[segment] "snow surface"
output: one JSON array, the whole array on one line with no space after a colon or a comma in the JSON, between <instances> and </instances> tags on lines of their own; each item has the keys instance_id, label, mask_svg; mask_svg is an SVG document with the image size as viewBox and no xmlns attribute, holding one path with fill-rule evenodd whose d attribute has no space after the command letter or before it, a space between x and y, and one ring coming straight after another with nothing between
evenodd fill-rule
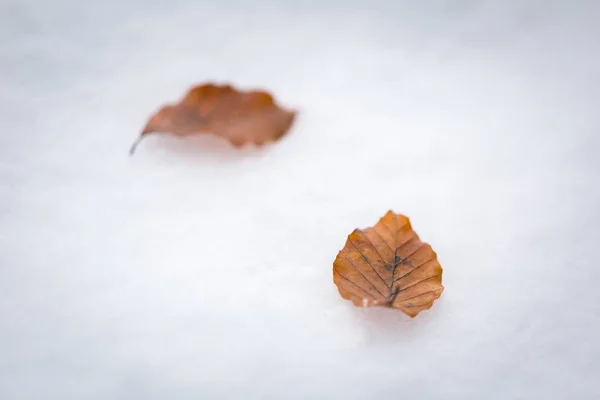
<instances>
[{"instance_id":1,"label":"snow surface","mask_svg":"<svg viewBox=\"0 0 600 400\"><path fill-rule=\"evenodd\" d=\"M600 310L598 249L600 216L600 44L600 4L596 1L270 1L152 1L0 0L0 359L0 399L596 399L600 398ZM340 297L332 281L332 262L353 228L373 225L389 209L409 215L418 234L435 248L444 269L445 292L432 308L412 320L393 310L356 308ZM165 102L177 100L192 84L209 80L270 89L285 106L300 108L301 114L289 136L275 145L238 151L210 136L185 142L168 136L148 137L131 159L127 151L149 114Z\"/></svg>"}]
</instances>

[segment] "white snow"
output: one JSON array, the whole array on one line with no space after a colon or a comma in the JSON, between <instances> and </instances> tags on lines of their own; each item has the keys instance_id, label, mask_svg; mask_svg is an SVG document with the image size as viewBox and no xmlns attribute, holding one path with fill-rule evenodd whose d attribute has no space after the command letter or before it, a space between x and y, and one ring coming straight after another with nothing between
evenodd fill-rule
<instances>
[{"instance_id":1,"label":"white snow","mask_svg":"<svg viewBox=\"0 0 600 400\"><path fill-rule=\"evenodd\" d=\"M152 1L0 0L0 385L0 399L463 399L600 399L600 312L598 247L600 215L600 47L600 4L595 1L279 1ZM393 310L355 307L341 298L332 280L332 262L353 228L371 226L390 209L408 215L420 236L434 247L444 268L445 292L432 308L413 320ZM296 125L284 140L264 148L238 151L211 136L185 142L166 135L147 138L132 158L127 151L150 114L161 104L179 99L189 87L206 79L271 90L283 105L301 109Z\"/></svg>"}]
</instances>

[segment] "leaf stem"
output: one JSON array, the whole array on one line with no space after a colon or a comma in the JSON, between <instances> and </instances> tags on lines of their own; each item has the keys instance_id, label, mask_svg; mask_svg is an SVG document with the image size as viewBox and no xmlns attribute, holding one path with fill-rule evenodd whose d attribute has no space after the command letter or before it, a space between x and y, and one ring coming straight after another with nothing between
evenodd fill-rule
<instances>
[{"instance_id":1,"label":"leaf stem","mask_svg":"<svg viewBox=\"0 0 600 400\"><path fill-rule=\"evenodd\" d=\"M133 155L137 147L143 138L143 135L140 135L135 141L132 145L129 151L130 156L134 156Z\"/></svg>"}]
</instances>

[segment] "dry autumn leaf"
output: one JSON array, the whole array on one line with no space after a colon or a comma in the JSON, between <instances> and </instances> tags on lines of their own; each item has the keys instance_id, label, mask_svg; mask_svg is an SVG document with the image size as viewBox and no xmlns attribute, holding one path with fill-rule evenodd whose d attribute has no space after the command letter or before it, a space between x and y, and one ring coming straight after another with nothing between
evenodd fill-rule
<instances>
[{"instance_id":1,"label":"dry autumn leaf","mask_svg":"<svg viewBox=\"0 0 600 400\"><path fill-rule=\"evenodd\" d=\"M131 155L145 135L152 133L171 133L178 136L185 136L204 133L210 133L224 138L237 147L249 143L261 145L266 142L278 140L289 130L295 118L296 111L285 110L277 106L271 94L263 91L239 91L229 85L218 85L207 83L191 89L179 103L166 105L156 112L149 120L142 131L140 136L129 150Z\"/></svg>"},{"instance_id":2,"label":"dry autumn leaf","mask_svg":"<svg viewBox=\"0 0 600 400\"><path fill-rule=\"evenodd\" d=\"M334 281L342 297L351 301L357 306L380 306L396 308L413 317L422 311L430 308L435 300L439 298L444 289L442 282L442 268L438 262L436 253L432 249L430 245L421 241L406 216L389 211L375 226L364 230L356 229L350 234L344 247L338 254L334 262L333 269Z\"/></svg>"}]
</instances>

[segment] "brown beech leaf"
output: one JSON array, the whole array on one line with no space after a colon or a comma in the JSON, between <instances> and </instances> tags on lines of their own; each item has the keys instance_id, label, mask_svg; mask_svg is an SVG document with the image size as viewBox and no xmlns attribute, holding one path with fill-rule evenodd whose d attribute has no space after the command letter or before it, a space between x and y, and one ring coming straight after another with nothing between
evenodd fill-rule
<instances>
[{"instance_id":1,"label":"brown beech leaf","mask_svg":"<svg viewBox=\"0 0 600 400\"><path fill-rule=\"evenodd\" d=\"M435 300L439 298L444 289L442 282L442 268L438 262L436 253L432 249L430 245L421 241L406 216L389 211L374 227L354 230L349 236L343 249L338 253L333 266L334 281L342 297L351 301L357 306L381 306L399 309L414 318L419 312L430 308Z\"/></svg>"},{"instance_id":2,"label":"brown beech leaf","mask_svg":"<svg viewBox=\"0 0 600 400\"><path fill-rule=\"evenodd\" d=\"M284 135L292 125L296 115L296 111L283 109L277 106L271 94L263 91L239 91L229 85L219 85L211 83L206 83L193 88L177 103L164 106L151 116L138 138L131 148L130 154L133 154L137 146L144 136L151 133L171 133L178 136L185 136L204 133L210 133L224 138L237 147L250 143L261 145L269 141L276 141Z\"/></svg>"}]
</instances>

